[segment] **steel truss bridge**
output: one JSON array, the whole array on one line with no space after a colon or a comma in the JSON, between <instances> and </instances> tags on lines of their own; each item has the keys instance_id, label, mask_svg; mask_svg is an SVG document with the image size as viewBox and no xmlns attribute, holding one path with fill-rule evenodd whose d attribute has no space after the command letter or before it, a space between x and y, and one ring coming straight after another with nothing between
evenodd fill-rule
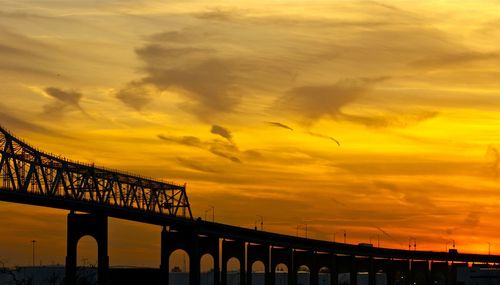
<instances>
[{"instance_id":1,"label":"steel truss bridge","mask_svg":"<svg viewBox=\"0 0 500 285\"><path fill-rule=\"evenodd\" d=\"M439 252L378 248L317 240L249 229L197 219L193 219L185 185L171 183L68 160L64 158L44 153L0 127L0 200L11 202L69 210L67 228L67 247L65 285L76 285L77 257L77 245L80 238L89 234L96 239L98 247L98 285L109 284L108 229L108 217L123 219L161 226L160 279L157 284L169 285L169 257L176 249L184 249L189 256L189 285L200 285L200 260L203 255L210 254L214 261L214 285L227 285L227 264L230 258L238 259L240 266L240 285L252 285L252 265L259 260L265 266L265 285L274 285L276 281L276 267L283 263L288 269L287 285L296 285L298 268L305 265L310 269L310 285L318 285L320 269L327 269L330 274L330 285L338 285L338 273L350 273L350 284L357 284L358 272L367 272L369 285L375 285L377 272L385 274L387 284L457 284L456 273L458 268L472 262L496 267L500 262L500 255L465 254L454 252Z\"/></svg>"}]
</instances>

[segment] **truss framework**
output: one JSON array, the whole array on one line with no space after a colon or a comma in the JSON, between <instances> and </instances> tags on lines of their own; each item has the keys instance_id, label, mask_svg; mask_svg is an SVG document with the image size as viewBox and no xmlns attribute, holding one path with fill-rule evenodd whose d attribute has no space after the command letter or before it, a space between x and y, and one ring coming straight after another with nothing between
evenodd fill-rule
<instances>
[{"instance_id":1,"label":"truss framework","mask_svg":"<svg viewBox=\"0 0 500 285\"><path fill-rule=\"evenodd\" d=\"M9 191L25 194L37 195L59 199L66 199L114 207L118 207L193 219L186 191L186 185L179 185L133 175L121 173L116 171L75 162L43 153L14 136L0 126L0 186Z\"/></svg>"}]
</instances>

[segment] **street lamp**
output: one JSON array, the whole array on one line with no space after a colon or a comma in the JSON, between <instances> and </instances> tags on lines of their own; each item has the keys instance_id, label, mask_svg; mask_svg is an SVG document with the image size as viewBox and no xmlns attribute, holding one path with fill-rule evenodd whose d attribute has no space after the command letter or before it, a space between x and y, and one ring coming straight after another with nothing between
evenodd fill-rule
<instances>
[{"instance_id":1,"label":"street lamp","mask_svg":"<svg viewBox=\"0 0 500 285\"><path fill-rule=\"evenodd\" d=\"M380 236L378 234L375 236L370 236L369 239L369 244L372 244L372 238L376 237L377 239L377 247L380 247Z\"/></svg>"},{"instance_id":2,"label":"street lamp","mask_svg":"<svg viewBox=\"0 0 500 285\"><path fill-rule=\"evenodd\" d=\"M32 241L32 265L34 269L35 266L35 246L36 240L32 240L31 243Z\"/></svg>"},{"instance_id":3,"label":"street lamp","mask_svg":"<svg viewBox=\"0 0 500 285\"><path fill-rule=\"evenodd\" d=\"M216 221L215 220L214 218L215 214L215 207L210 205L209 208L210 209L205 210L205 222L207 219L207 213L211 211L212 213L212 222Z\"/></svg>"},{"instance_id":4,"label":"street lamp","mask_svg":"<svg viewBox=\"0 0 500 285\"><path fill-rule=\"evenodd\" d=\"M36 240L32 240L31 243L32 241L32 269L33 277L32 275L33 283L35 283L35 246Z\"/></svg>"},{"instance_id":5,"label":"street lamp","mask_svg":"<svg viewBox=\"0 0 500 285\"><path fill-rule=\"evenodd\" d=\"M414 244L414 249L416 252L416 245L417 241L415 237L410 237L409 240L409 244L408 246L410 251L411 249L411 243L413 240Z\"/></svg>"},{"instance_id":6,"label":"street lamp","mask_svg":"<svg viewBox=\"0 0 500 285\"><path fill-rule=\"evenodd\" d=\"M257 221L261 220L260 221L260 227L262 232L263 230L263 226L264 220L263 216L259 215L256 216L260 218L260 219L255 221L255 229L257 229Z\"/></svg>"},{"instance_id":7,"label":"street lamp","mask_svg":"<svg viewBox=\"0 0 500 285\"><path fill-rule=\"evenodd\" d=\"M308 228L308 227L307 223L303 223L303 224L297 224L296 234L298 238L299 234L299 229L301 225L305 226L304 227L305 233L305 238L307 238Z\"/></svg>"}]
</instances>

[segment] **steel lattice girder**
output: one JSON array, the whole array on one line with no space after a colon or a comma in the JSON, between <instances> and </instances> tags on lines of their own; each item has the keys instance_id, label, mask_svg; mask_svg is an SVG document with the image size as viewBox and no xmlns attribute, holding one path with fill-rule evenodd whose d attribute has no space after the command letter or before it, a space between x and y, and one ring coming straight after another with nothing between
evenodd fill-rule
<instances>
[{"instance_id":1,"label":"steel lattice girder","mask_svg":"<svg viewBox=\"0 0 500 285\"><path fill-rule=\"evenodd\" d=\"M186 185L180 185L164 182L107 169L70 161L66 159L46 154L30 146L0 127L0 175L1 187L19 193L37 195L48 197L69 199L84 202L127 208L168 215L189 218L193 218L186 192Z\"/></svg>"}]
</instances>

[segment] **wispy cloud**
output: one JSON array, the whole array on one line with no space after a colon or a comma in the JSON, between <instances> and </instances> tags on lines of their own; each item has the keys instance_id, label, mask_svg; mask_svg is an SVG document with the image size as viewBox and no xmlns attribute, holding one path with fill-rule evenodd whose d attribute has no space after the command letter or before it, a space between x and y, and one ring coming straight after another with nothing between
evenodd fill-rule
<instances>
[{"instance_id":1,"label":"wispy cloud","mask_svg":"<svg viewBox=\"0 0 500 285\"><path fill-rule=\"evenodd\" d=\"M279 122L265 122L268 124L275 127L287 129L291 131L293 131L293 128L292 128L287 125L283 124Z\"/></svg>"},{"instance_id":2,"label":"wispy cloud","mask_svg":"<svg viewBox=\"0 0 500 285\"><path fill-rule=\"evenodd\" d=\"M59 88L53 87L48 87L43 90L47 95L55 100L55 102L49 103L44 106L44 114L50 115L61 114L67 107L71 107L75 109L79 110L85 114L86 114L82 107L80 105L80 101L83 95L75 90L64 90Z\"/></svg>"},{"instance_id":3,"label":"wispy cloud","mask_svg":"<svg viewBox=\"0 0 500 285\"><path fill-rule=\"evenodd\" d=\"M210 133L218 135L228 140L229 141L231 141L232 137L231 133L228 129L218 125L212 125Z\"/></svg>"},{"instance_id":4,"label":"wispy cloud","mask_svg":"<svg viewBox=\"0 0 500 285\"><path fill-rule=\"evenodd\" d=\"M327 139L328 139L334 142L339 146L340 146L340 142L336 139L330 136L325 135L317 133L315 133L310 131L307 133L313 136L322 138Z\"/></svg>"},{"instance_id":5,"label":"wispy cloud","mask_svg":"<svg viewBox=\"0 0 500 285\"><path fill-rule=\"evenodd\" d=\"M193 136L176 136L158 135L158 138L162 140L170 143L174 143L186 146L193 147L206 150L213 154L217 156L228 160L232 162L238 163L242 163L241 159L237 156L243 155L255 158L257 152L253 151L250 152L246 151L240 151L238 147L233 143L229 141L213 140L204 141L197 137Z\"/></svg>"},{"instance_id":6,"label":"wispy cloud","mask_svg":"<svg viewBox=\"0 0 500 285\"><path fill-rule=\"evenodd\" d=\"M341 112L341 108L359 98L371 90L376 84L388 79L387 77L380 77L376 78L364 78L344 79L339 81L332 85L313 85L297 87L289 90L276 102L276 108L293 113L302 117L306 123L311 123L326 116L333 118L337 117Z\"/></svg>"}]
</instances>

